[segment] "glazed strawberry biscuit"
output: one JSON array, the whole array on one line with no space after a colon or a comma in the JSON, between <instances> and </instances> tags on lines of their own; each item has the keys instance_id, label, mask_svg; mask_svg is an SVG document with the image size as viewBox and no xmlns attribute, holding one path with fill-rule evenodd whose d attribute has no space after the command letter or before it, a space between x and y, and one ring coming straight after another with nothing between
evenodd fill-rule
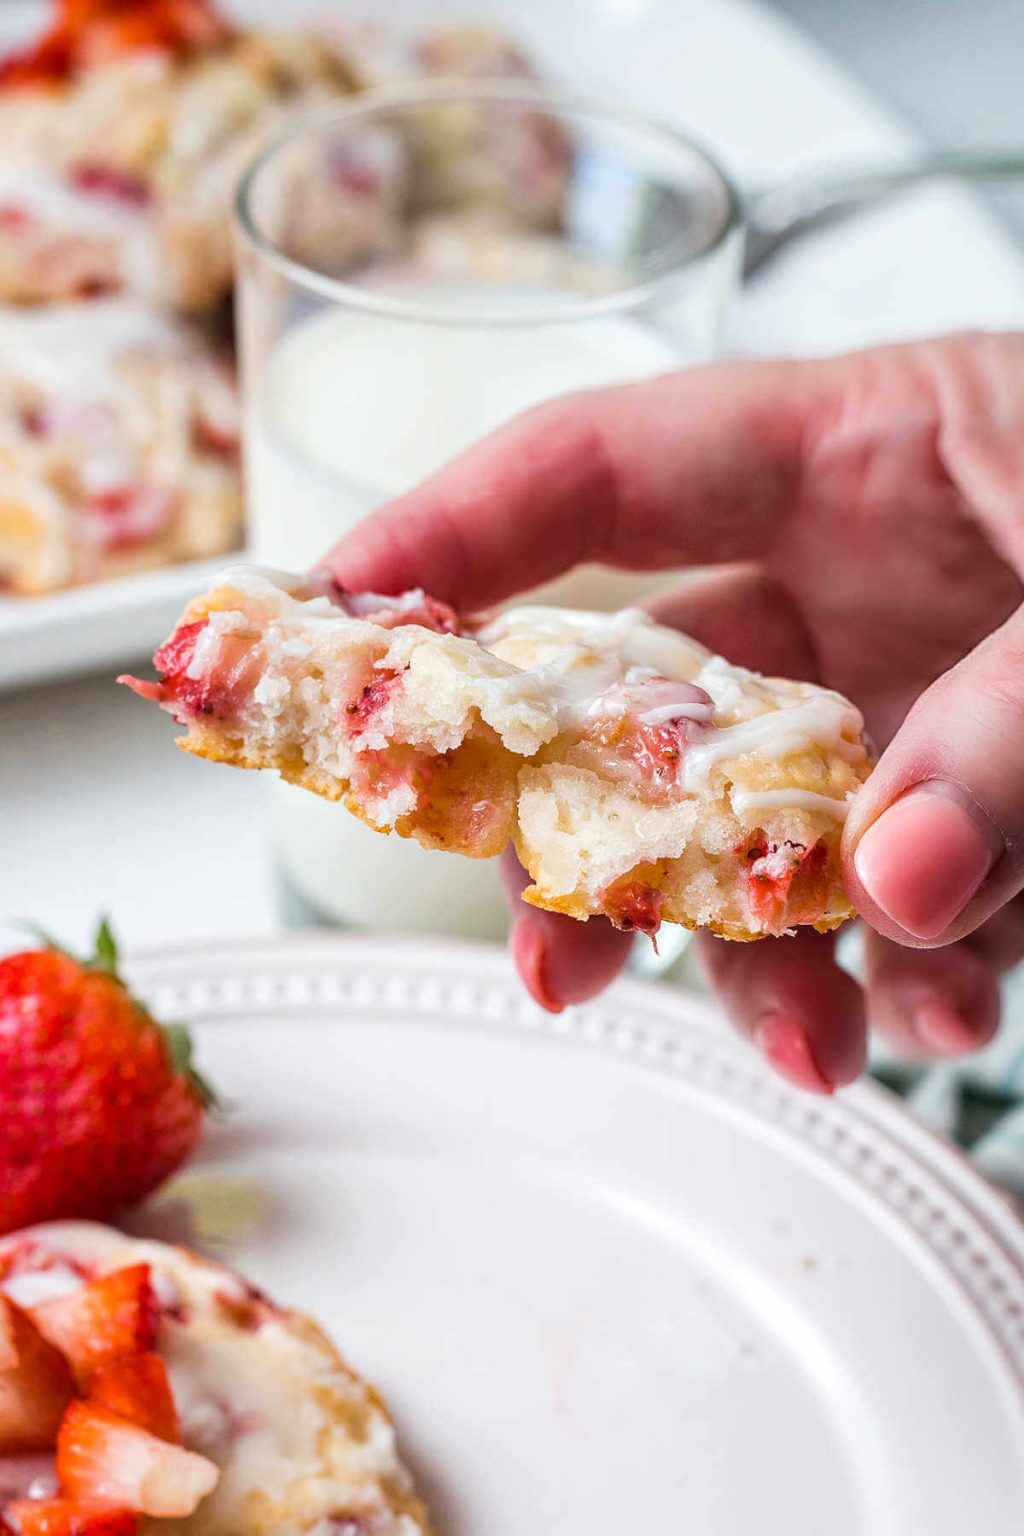
<instances>
[{"instance_id":1,"label":"glazed strawberry biscuit","mask_svg":"<svg viewBox=\"0 0 1024 1536\"><path fill-rule=\"evenodd\" d=\"M239 542L242 521L237 401L232 370L201 337L148 316L139 306L124 300L76 308L62 306L38 315L4 316L0 328L0 589L30 595L183 560L222 554Z\"/></svg>"},{"instance_id":2,"label":"glazed strawberry biscuit","mask_svg":"<svg viewBox=\"0 0 1024 1536\"><path fill-rule=\"evenodd\" d=\"M603 913L620 927L654 934L662 920L711 929L729 938L752 939L808 924L827 931L852 914L838 873L840 832L848 803L869 772L861 715L843 697L815 685L763 677L728 663L636 610L608 616L554 608L518 608L463 634L451 612L421 594L332 599L305 580L238 567L210 595L194 602L155 659L161 681L123 680L170 712L186 729L180 744L198 755L244 767L277 767L283 777L345 804L373 826L476 857L494 855L512 838L532 880L524 899L580 919Z\"/></svg>"},{"instance_id":3,"label":"glazed strawberry biscuit","mask_svg":"<svg viewBox=\"0 0 1024 1536\"><path fill-rule=\"evenodd\" d=\"M113 1229L85 1223L52 1223L0 1240L0 1530L23 1536L133 1536L160 1532L220 1536L417 1536L428 1531L427 1516L397 1455L392 1425L377 1394L347 1367L321 1329L301 1314L278 1307L236 1274L183 1249L126 1237Z\"/></svg>"},{"instance_id":4,"label":"glazed strawberry biscuit","mask_svg":"<svg viewBox=\"0 0 1024 1536\"><path fill-rule=\"evenodd\" d=\"M296 31L235 28L202 0L59 0L52 26L31 48L0 63L0 300L30 304L126 290L191 313L211 309L232 285L231 209L239 178L263 138L287 112L350 93L358 82L343 53L323 40Z\"/></svg>"},{"instance_id":5,"label":"glazed strawberry biscuit","mask_svg":"<svg viewBox=\"0 0 1024 1536\"><path fill-rule=\"evenodd\" d=\"M417 37L379 28L336 36L291 27L253 28L232 25L206 0L57 0L54 23L33 46L0 62L0 302L31 304L125 292L192 314L208 312L224 299L233 284L232 208L239 181L263 142L293 113L375 85L443 74L465 78L529 73L527 63L507 41L488 29L442 28ZM408 145L395 133L336 143L327 157L295 177L280 233L291 255L339 272L397 246L411 180L430 205L475 199L497 204L530 222L550 223L561 211L567 178L567 149L552 122L537 112L521 113L492 134L492 118L441 107L424 118L425 130Z\"/></svg>"},{"instance_id":6,"label":"glazed strawberry biscuit","mask_svg":"<svg viewBox=\"0 0 1024 1536\"><path fill-rule=\"evenodd\" d=\"M572 144L561 124L538 107L498 103L489 108L475 108L464 101L424 105L417 117L410 144L414 168L414 200L417 211L437 214L462 209L499 215L507 232L556 227L564 212L572 166ZM436 25L420 33L404 34L370 23L346 31L347 48L365 84L376 89L410 81L528 81L537 77L529 57L506 35L489 26L458 23Z\"/></svg>"}]
</instances>

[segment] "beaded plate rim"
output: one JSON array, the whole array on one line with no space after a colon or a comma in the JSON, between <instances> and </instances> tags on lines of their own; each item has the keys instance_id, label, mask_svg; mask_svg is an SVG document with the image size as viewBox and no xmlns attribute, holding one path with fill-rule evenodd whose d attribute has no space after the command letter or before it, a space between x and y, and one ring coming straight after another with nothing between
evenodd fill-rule
<instances>
[{"instance_id":1,"label":"beaded plate rim","mask_svg":"<svg viewBox=\"0 0 1024 1536\"><path fill-rule=\"evenodd\" d=\"M930 1255L985 1327L1017 1389L1017 1411L1024 1423L1024 1223L1008 1200L987 1183L959 1150L919 1124L892 1094L867 1082L827 1099L796 1090L770 1072L752 1050L732 1034L715 1005L693 993L661 983L623 980L592 1004L551 1015L531 1003L504 953L495 946L458 941L315 932L247 941L210 942L138 953L125 965L132 982L159 1017L178 1018L202 1027L245 1014L301 1014L341 1022L380 1018L431 1027L456 1025L562 1042L622 1058L686 1084L688 1090L786 1138L791 1148L848 1184L898 1222Z\"/></svg>"}]
</instances>

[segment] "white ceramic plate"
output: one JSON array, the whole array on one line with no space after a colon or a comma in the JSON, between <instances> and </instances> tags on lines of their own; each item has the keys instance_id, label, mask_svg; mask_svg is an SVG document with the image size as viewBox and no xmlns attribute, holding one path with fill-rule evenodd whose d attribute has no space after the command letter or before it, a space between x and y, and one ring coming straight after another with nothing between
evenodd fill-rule
<instances>
[{"instance_id":1,"label":"white ceramic plate","mask_svg":"<svg viewBox=\"0 0 1024 1536\"><path fill-rule=\"evenodd\" d=\"M740 174L755 181L811 161L886 156L907 145L906 133L846 75L765 8L737 0L587 0L584 23L575 0L363 0L351 0L349 11L418 26L444 15L491 19L524 38L547 72L620 99L701 135ZM1024 271L1010 239L968 196L945 188L916 193L796 251L740 301L733 336L743 349L822 351L960 326L1018 324L1024 317ZM0 687L128 664L163 638L187 598L203 585L203 572L181 567L36 601L0 600ZM32 34L44 9L32 0L7 0L0 15L0 44ZM281 0L234 0L236 14L280 22ZM330 0L292 0L288 21L331 12Z\"/></svg>"},{"instance_id":2,"label":"white ceramic plate","mask_svg":"<svg viewBox=\"0 0 1024 1536\"><path fill-rule=\"evenodd\" d=\"M1024 1235L1014 1215L957 1154L931 1138L882 1092L864 1087L827 1102L799 1094L769 1076L711 1010L680 994L632 982L597 1004L552 1019L529 1004L502 956L490 949L321 936L157 955L130 967L154 1009L197 1025L202 1064L236 1106L186 1179L187 1198L164 1197L136 1226L165 1235L187 1235L190 1208L203 1226L242 1215L227 1254L274 1293L315 1312L387 1395L443 1536L641 1536L677 1532L682 1536L1019 1536L1024 1498Z\"/></svg>"},{"instance_id":3,"label":"white ceramic plate","mask_svg":"<svg viewBox=\"0 0 1024 1536\"><path fill-rule=\"evenodd\" d=\"M204 587L228 557L216 562L189 562L159 570L30 599L0 598L0 689L91 671L103 667L118 667L147 656L172 628L187 601Z\"/></svg>"}]
</instances>

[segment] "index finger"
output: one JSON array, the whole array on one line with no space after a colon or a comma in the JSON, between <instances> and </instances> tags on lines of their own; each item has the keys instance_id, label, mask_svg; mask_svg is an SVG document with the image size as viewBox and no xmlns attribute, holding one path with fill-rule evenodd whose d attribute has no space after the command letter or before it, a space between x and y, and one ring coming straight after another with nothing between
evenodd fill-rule
<instances>
[{"instance_id":1,"label":"index finger","mask_svg":"<svg viewBox=\"0 0 1024 1536\"><path fill-rule=\"evenodd\" d=\"M331 550L324 563L345 588L392 593L419 586L465 611L482 608L553 578L583 562L598 561L634 570L659 570L687 564L711 564L761 556L782 513L792 502L808 414L830 385L835 365L778 362L718 364L633 385L570 396L542 405L490 435L416 489L367 518Z\"/></svg>"}]
</instances>

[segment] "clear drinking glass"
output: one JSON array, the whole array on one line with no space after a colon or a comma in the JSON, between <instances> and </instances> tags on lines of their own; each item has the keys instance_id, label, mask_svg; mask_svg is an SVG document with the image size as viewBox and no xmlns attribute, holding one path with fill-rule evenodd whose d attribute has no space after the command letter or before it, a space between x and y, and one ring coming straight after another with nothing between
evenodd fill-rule
<instances>
[{"instance_id":1,"label":"clear drinking glass","mask_svg":"<svg viewBox=\"0 0 1024 1536\"><path fill-rule=\"evenodd\" d=\"M377 504L410 487L482 434L538 401L568 391L645 377L713 356L739 268L742 234L736 198L727 177L698 146L625 110L526 83L427 85L367 97L303 120L265 150L245 179L239 194L239 312L250 551L258 562L287 569L304 569ZM276 834L283 876L306 917L361 926L498 937L506 925L495 869L376 835L338 808L284 785L275 786ZM652 589L655 580L594 567L580 570L545 591L547 600L615 608Z\"/></svg>"}]
</instances>

